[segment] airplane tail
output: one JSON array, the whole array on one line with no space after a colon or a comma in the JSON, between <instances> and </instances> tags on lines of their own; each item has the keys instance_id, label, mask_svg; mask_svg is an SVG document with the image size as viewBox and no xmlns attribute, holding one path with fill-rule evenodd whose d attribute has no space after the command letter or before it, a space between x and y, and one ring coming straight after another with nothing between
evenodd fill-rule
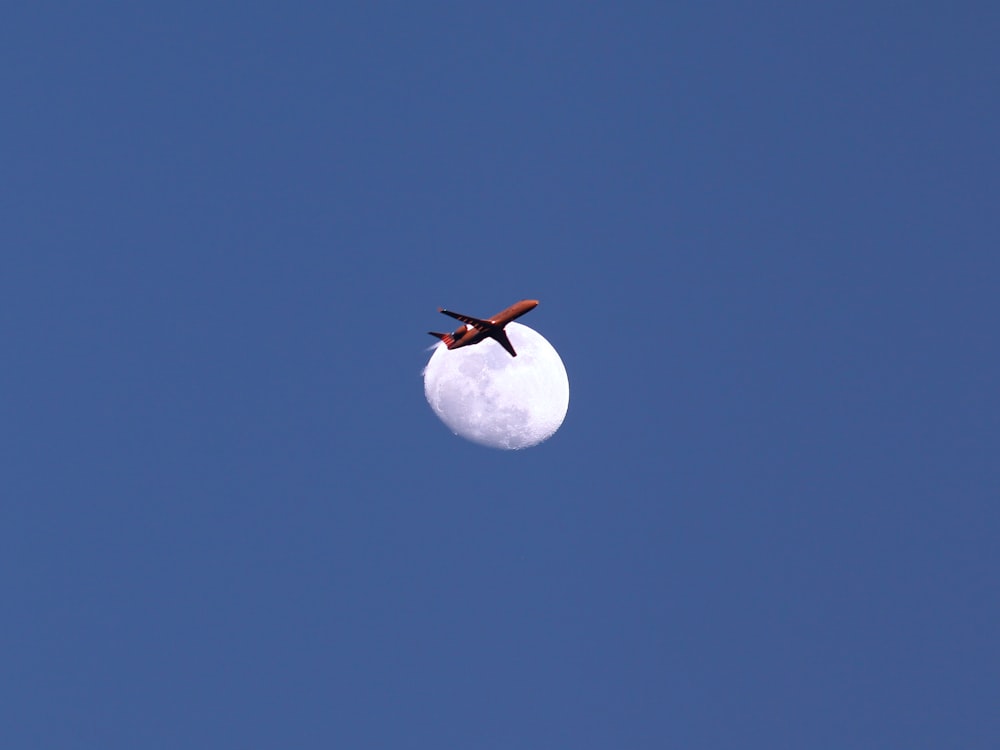
<instances>
[{"instance_id":1,"label":"airplane tail","mask_svg":"<svg viewBox=\"0 0 1000 750\"><path fill-rule=\"evenodd\" d=\"M442 333L430 331L428 334L436 337L439 339L450 349L455 342L455 340L451 333Z\"/></svg>"}]
</instances>

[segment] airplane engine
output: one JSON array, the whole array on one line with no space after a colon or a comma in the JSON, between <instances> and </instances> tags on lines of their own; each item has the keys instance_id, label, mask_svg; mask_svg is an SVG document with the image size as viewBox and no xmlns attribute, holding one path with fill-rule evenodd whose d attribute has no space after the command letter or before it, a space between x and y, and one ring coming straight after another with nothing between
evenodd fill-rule
<instances>
[{"instance_id":1,"label":"airplane engine","mask_svg":"<svg viewBox=\"0 0 1000 750\"><path fill-rule=\"evenodd\" d=\"M457 342L464 337L468 333L468 328L464 325L463 325L456 329L452 336Z\"/></svg>"}]
</instances>

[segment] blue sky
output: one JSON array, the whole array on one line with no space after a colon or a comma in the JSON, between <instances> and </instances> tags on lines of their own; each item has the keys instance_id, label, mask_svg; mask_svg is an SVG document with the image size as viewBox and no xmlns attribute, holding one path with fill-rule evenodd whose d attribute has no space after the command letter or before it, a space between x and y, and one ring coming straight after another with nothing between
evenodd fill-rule
<instances>
[{"instance_id":1,"label":"blue sky","mask_svg":"<svg viewBox=\"0 0 1000 750\"><path fill-rule=\"evenodd\" d=\"M998 103L1000 16L993 4L558 3L184 4L44 4L9 11L0 33L4 98L0 310L5 356L0 375L0 589L3 593L0 739L5 747L805 748L996 747L1000 440ZM571 407L561 431L542 447L515 453L487 450L451 436L424 402L420 377L440 306L486 316L523 297L542 300L527 322L558 348L571 378Z\"/></svg>"}]
</instances>

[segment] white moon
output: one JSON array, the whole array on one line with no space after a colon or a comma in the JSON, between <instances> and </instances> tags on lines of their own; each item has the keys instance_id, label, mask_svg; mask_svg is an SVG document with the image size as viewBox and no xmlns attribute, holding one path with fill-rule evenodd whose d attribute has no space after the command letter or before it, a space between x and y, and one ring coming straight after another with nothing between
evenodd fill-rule
<instances>
[{"instance_id":1,"label":"white moon","mask_svg":"<svg viewBox=\"0 0 1000 750\"><path fill-rule=\"evenodd\" d=\"M554 348L543 336L527 326L512 321L505 329L518 357L511 357L495 340L487 339L478 344L452 350L441 344L436 347L424 372L424 385L427 401L437 415L454 433L474 442L491 447L513 450L537 445L553 435L564 421L569 401L569 382L563 362Z\"/></svg>"}]
</instances>

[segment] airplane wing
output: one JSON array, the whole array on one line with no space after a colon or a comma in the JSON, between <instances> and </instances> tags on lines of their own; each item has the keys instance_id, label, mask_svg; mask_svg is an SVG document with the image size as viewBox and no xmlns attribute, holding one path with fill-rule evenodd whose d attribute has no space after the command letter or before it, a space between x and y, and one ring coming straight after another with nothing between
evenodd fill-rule
<instances>
[{"instance_id":1,"label":"airplane wing","mask_svg":"<svg viewBox=\"0 0 1000 750\"><path fill-rule=\"evenodd\" d=\"M504 347L513 357L517 356L516 352L513 347L505 331L501 329L501 330L493 334L492 337L494 339Z\"/></svg>"},{"instance_id":2,"label":"airplane wing","mask_svg":"<svg viewBox=\"0 0 1000 750\"><path fill-rule=\"evenodd\" d=\"M460 314L443 309L439 309L440 312L464 323L468 324L481 331L489 330L494 325L488 321Z\"/></svg>"}]
</instances>

